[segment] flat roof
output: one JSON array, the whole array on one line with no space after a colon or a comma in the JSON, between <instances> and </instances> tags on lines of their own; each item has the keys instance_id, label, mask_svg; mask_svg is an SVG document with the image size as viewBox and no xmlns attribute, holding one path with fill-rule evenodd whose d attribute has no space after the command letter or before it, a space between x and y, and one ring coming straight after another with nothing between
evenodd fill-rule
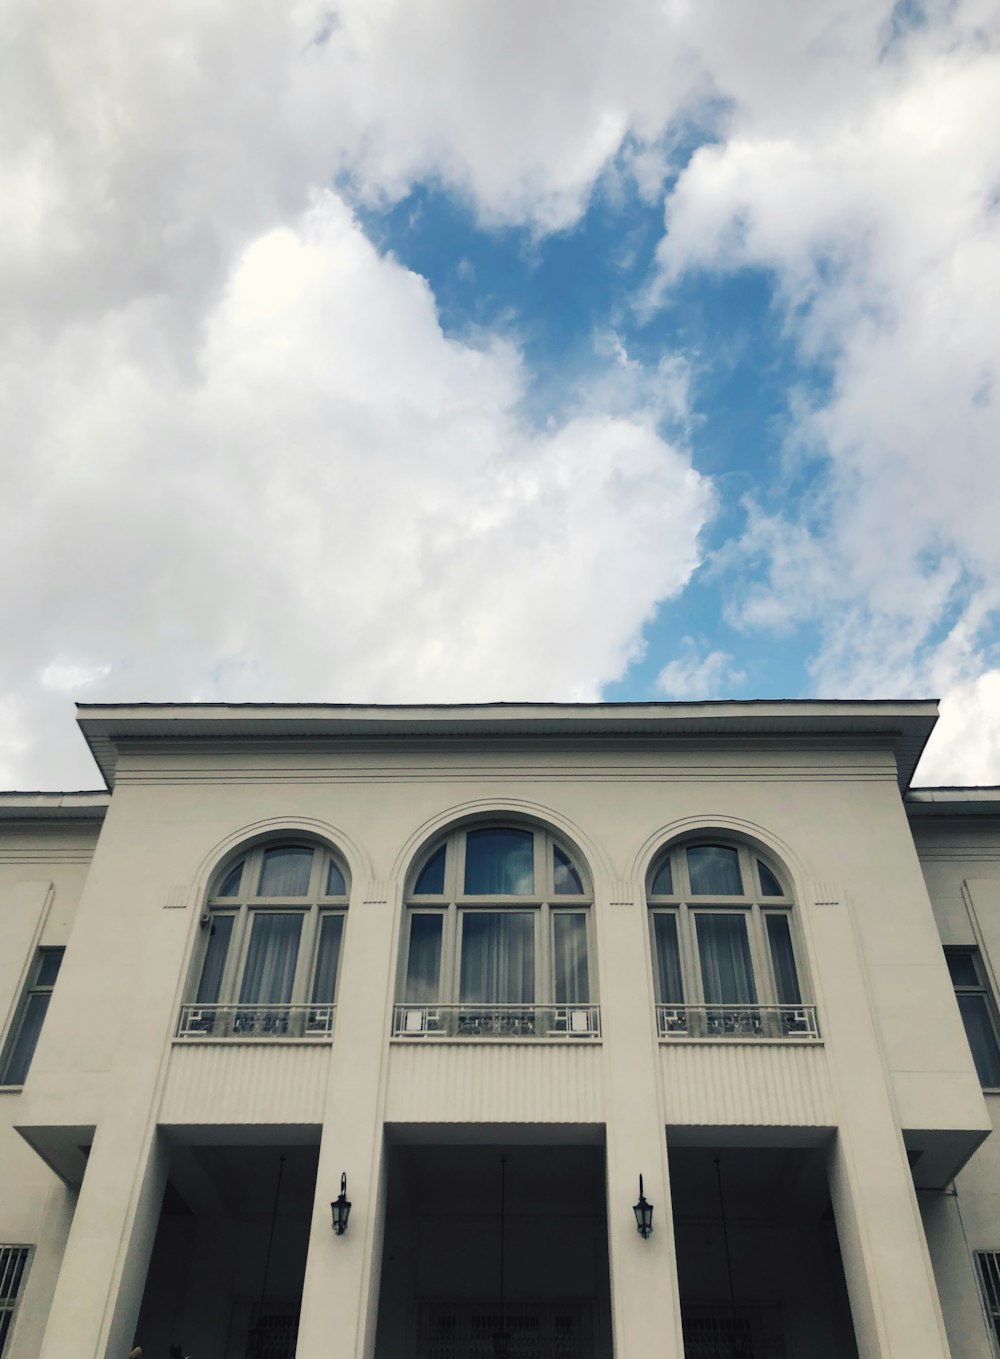
<instances>
[{"instance_id":1,"label":"flat roof","mask_svg":"<svg viewBox=\"0 0 1000 1359\"><path fill-rule=\"evenodd\" d=\"M679 737L797 737L883 740L895 755L901 788L907 788L939 711L936 700L725 700L698 702L604 703L538 703L522 702L411 705L228 703L77 704L77 720L109 788L113 785L120 743L139 740L353 740L394 741L423 738L588 737L594 738Z\"/></svg>"},{"instance_id":2,"label":"flat roof","mask_svg":"<svg viewBox=\"0 0 1000 1359\"><path fill-rule=\"evenodd\" d=\"M19 791L0 791L0 820L6 821L41 820L82 820L99 821L103 819L110 802L110 794L104 790L88 790L72 792Z\"/></svg>"},{"instance_id":3,"label":"flat roof","mask_svg":"<svg viewBox=\"0 0 1000 1359\"><path fill-rule=\"evenodd\" d=\"M1000 815L1000 786L995 785L973 786L912 787L905 795L906 810L909 816L957 816Z\"/></svg>"}]
</instances>

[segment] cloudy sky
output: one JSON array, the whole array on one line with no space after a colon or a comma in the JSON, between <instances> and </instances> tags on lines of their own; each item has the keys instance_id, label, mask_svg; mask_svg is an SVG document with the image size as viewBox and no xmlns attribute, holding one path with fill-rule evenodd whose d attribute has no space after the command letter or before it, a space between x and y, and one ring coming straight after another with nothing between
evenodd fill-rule
<instances>
[{"instance_id":1,"label":"cloudy sky","mask_svg":"<svg viewBox=\"0 0 1000 1359\"><path fill-rule=\"evenodd\" d=\"M434 701L941 696L943 714L918 782L1000 782L1000 8L989 0L349 0L185 0L156 6L115 0L6 0L0 103L0 639L0 787L89 787L99 781L73 720L74 700Z\"/></svg>"}]
</instances>

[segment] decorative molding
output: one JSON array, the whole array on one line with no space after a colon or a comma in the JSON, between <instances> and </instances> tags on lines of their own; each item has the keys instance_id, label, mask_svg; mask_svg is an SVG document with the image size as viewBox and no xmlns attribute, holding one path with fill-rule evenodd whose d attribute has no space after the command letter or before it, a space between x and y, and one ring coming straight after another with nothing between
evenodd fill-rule
<instances>
[{"instance_id":1,"label":"decorative molding","mask_svg":"<svg viewBox=\"0 0 1000 1359\"><path fill-rule=\"evenodd\" d=\"M839 888L833 882L826 880L818 880L814 882L812 891L813 899L816 905L839 905L841 900Z\"/></svg>"},{"instance_id":2,"label":"decorative molding","mask_svg":"<svg viewBox=\"0 0 1000 1359\"><path fill-rule=\"evenodd\" d=\"M93 857L93 847L67 848L39 848L6 849L0 850L0 863L43 865L53 865L76 864L89 865Z\"/></svg>"},{"instance_id":3,"label":"decorative molding","mask_svg":"<svg viewBox=\"0 0 1000 1359\"><path fill-rule=\"evenodd\" d=\"M391 880L387 879L371 879L362 895L362 904L385 904L389 901Z\"/></svg>"},{"instance_id":4,"label":"decorative molding","mask_svg":"<svg viewBox=\"0 0 1000 1359\"><path fill-rule=\"evenodd\" d=\"M616 906L634 906L636 894L628 880L622 879L617 879L613 881L610 899L610 904Z\"/></svg>"},{"instance_id":5,"label":"decorative molding","mask_svg":"<svg viewBox=\"0 0 1000 1359\"><path fill-rule=\"evenodd\" d=\"M169 887L163 909L186 909L189 901L190 889L190 884L182 884Z\"/></svg>"}]
</instances>

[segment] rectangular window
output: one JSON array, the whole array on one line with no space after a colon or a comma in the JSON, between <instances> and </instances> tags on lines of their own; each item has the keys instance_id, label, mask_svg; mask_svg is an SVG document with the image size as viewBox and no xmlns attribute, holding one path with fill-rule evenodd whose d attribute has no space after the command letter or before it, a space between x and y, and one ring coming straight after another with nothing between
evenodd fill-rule
<instances>
[{"instance_id":1,"label":"rectangular window","mask_svg":"<svg viewBox=\"0 0 1000 1359\"><path fill-rule=\"evenodd\" d=\"M443 916L439 913L413 913L410 918L410 938L405 993L405 1002L418 1004L437 1000L438 995L442 948Z\"/></svg>"},{"instance_id":2,"label":"rectangular window","mask_svg":"<svg viewBox=\"0 0 1000 1359\"><path fill-rule=\"evenodd\" d=\"M12 1328L17 1302L27 1270L31 1247L23 1245L0 1245L0 1357L5 1353L7 1338Z\"/></svg>"},{"instance_id":3,"label":"rectangular window","mask_svg":"<svg viewBox=\"0 0 1000 1359\"><path fill-rule=\"evenodd\" d=\"M239 999L241 1004L259 1004L286 1005L291 1001L303 919L302 914L287 912L255 912L252 918L253 923Z\"/></svg>"},{"instance_id":4,"label":"rectangular window","mask_svg":"<svg viewBox=\"0 0 1000 1359\"><path fill-rule=\"evenodd\" d=\"M534 1001L535 964L534 959L534 917L531 912L511 911L498 912L473 910L462 912L460 1001L470 1003L499 1004L526 1004Z\"/></svg>"},{"instance_id":5,"label":"rectangular window","mask_svg":"<svg viewBox=\"0 0 1000 1359\"><path fill-rule=\"evenodd\" d=\"M699 912L695 917L705 1003L727 1005L737 1003L755 1004L757 999L745 915L726 912Z\"/></svg>"},{"instance_id":6,"label":"rectangular window","mask_svg":"<svg viewBox=\"0 0 1000 1359\"><path fill-rule=\"evenodd\" d=\"M557 1004L575 1004L586 1003L589 998L589 976L587 942L587 917L583 912L559 912L552 913L553 946L554 998Z\"/></svg>"},{"instance_id":7,"label":"rectangular window","mask_svg":"<svg viewBox=\"0 0 1000 1359\"><path fill-rule=\"evenodd\" d=\"M19 1007L0 1061L0 1085L21 1085L26 1078L42 1027L64 952L64 948L42 948L37 951L24 995Z\"/></svg>"},{"instance_id":8,"label":"rectangular window","mask_svg":"<svg viewBox=\"0 0 1000 1359\"><path fill-rule=\"evenodd\" d=\"M786 913L768 912L765 917L768 941L770 949L776 994L779 1005L797 1005L801 1003L801 994L798 982L788 917Z\"/></svg>"},{"instance_id":9,"label":"rectangular window","mask_svg":"<svg viewBox=\"0 0 1000 1359\"><path fill-rule=\"evenodd\" d=\"M653 920L656 965L657 1001L662 1004L683 1004L684 997L676 913L654 912Z\"/></svg>"},{"instance_id":10,"label":"rectangular window","mask_svg":"<svg viewBox=\"0 0 1000 1359\"><path fill-rule=\"evenodd\" d=\"M946 959L978 1075L982 1086L988 1089L1000 1089L1000 1046L998 1042L995 1012L978 948L949 948L945 950Z\"/></svg>"}]
</instances>

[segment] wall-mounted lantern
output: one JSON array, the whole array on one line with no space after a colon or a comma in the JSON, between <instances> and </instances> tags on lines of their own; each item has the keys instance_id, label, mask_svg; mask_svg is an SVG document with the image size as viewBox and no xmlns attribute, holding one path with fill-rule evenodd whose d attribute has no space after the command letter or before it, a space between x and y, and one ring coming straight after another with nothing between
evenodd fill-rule
<instances>
[{"instance_id":1,"label":"wall-mounted lantern","mask_svg":"<svg viewBox=\"0 0 1000 1359\"><path fill-rule=\"evenodd\" d=\"M337 1199L331 1203L332 1215L332 1224L334 1233L339 1236L344 1234L347 1228L351 1208L351 1204L346 1195L347 1181L346 1172L342 1174L340 1194Z\"/></svg>"},{"instance_id":2,"label":"wall-mounted lantern","mask_svg":"<svg viewBox=\"0 0 1000 1359\"><path fill-rule=\"evenodd\" d=\"M633 1206L638 1232L642 1238L646 1239L651 1235L652 1227L653 1206L645 1197L643 1189L643 1178L640 1173L639 1180L639 1201Z\"/></svg>"}]
</instances>

